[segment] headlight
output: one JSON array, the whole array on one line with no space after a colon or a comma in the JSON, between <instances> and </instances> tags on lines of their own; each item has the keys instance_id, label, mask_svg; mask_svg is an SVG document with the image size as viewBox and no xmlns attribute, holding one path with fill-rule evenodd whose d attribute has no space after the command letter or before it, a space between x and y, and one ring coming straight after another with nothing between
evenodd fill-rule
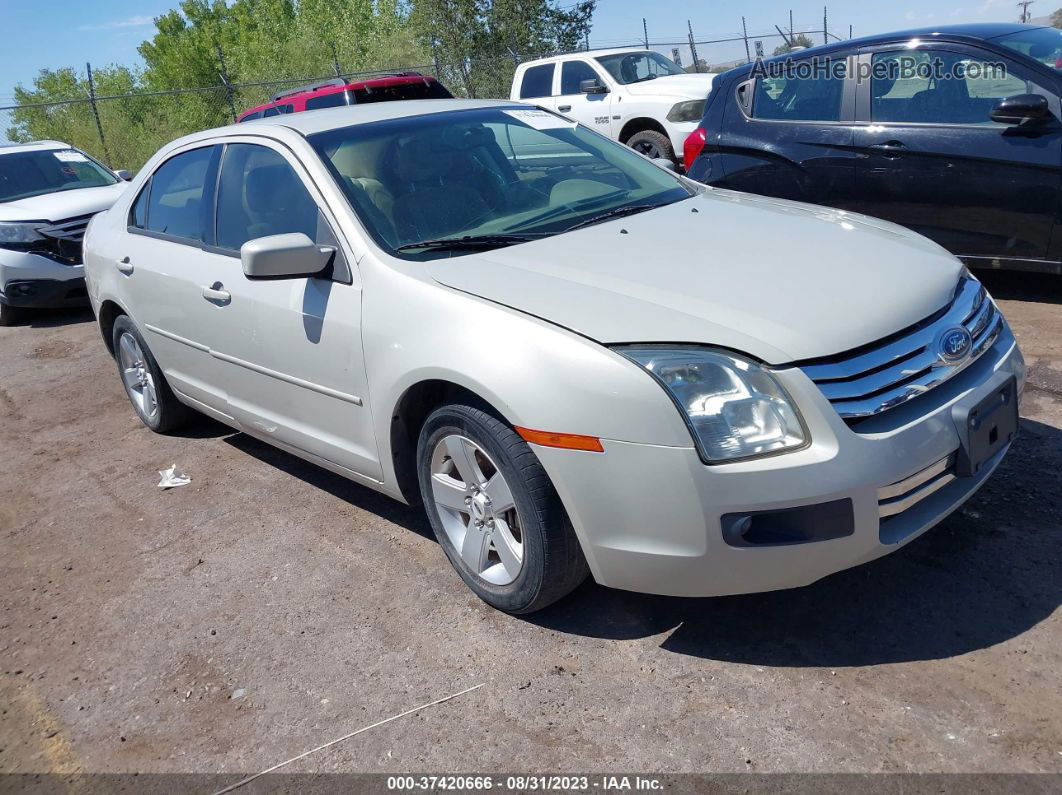
<instances>
[{"instance_id":1,"label":"headlight","mask_svg":"<svg viewBox=\"0 0 1062 795\"><path fill-rule=\"evenodd\" d=\"M706 101L705 99L686 101L675 104L668 113L666 118L672 122L683 122L698 121L702 118Z\"/></svg>"},{"instance_id":2,"label":"headlight","mask_svg":"<svg viewBox=\"0 0 1062 795\"><path fill-rule=\"evenodd\" d=\"M40 223L10 222L0 222L0 245L15 245L31 243L44 238L36 231L45 224Z\"/></svg>"},{"instance_id":3,"label":"headlight","mask_svg":"<svg viewBox=\"0 0 1062 795\"><path fill-rule=\"evenodd\" d=\"M748 359L721 351L695 348L662 348L646 346L623 346L615 350L642 366L660 382L684 413L702 458L707 462L717 463L749 458L793 450L805 446L809 438L797 410L779 383L767 369Z\"/></svg>"}]
</instances>

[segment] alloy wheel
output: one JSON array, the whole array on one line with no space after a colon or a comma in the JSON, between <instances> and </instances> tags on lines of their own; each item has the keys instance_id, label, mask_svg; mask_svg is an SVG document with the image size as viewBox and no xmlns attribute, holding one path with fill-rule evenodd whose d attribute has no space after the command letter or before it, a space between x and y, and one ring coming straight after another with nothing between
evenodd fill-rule
<instances>
[{"instance_id":1,"label":"alloy wheel","mask_svg":"<svg viewBox=\"0 0 1062 795\"><path fill-rule=\"evenodd\" d=\"M159 410L155 383L146 362L142 349L134 336L127 332L121 335L118 346L119 360L123 382L128 394L141 416L151 420Z\"/></svg>"},{"instance_id":2,"label":"alloy wheel","mask_svg":"<svg viewBox=\"0 0 1062 795\"><path fill-rule=\"evenodd\" d=\"M503 586L515 581L523 566L523 536L521 523L510 488L501 472L482 447L466 437L454 434L443 437L436 445L431 458L431 481L433 497L441 522L449 540L466 565L479 577L492 584Z\"/></svg>"}]
</instances>

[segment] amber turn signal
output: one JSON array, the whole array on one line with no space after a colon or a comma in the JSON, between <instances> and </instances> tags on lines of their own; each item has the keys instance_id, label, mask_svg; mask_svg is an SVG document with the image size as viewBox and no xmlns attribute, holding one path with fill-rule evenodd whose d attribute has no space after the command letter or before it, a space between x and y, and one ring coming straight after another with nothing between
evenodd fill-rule
<instances>
[{"instance_id":1,"label":"amber turn signal","mask_svg":"<svg viewBox=\"0 0 1062 795\"><path fill-rule=\"evenodd\" d=\"M527 442L548 447L603 453L604 451L599 438L580 435L555 433L528 429L520 427L515 427L516 432Z\"/></svg>"}]
</instances>

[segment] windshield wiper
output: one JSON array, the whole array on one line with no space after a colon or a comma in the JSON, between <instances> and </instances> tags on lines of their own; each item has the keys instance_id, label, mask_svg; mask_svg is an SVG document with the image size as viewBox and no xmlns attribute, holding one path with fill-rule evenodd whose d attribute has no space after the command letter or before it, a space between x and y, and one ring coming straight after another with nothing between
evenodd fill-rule
<instances>
[{"instance_id":1,"label":"windshield wiper","mask_svg":"<svg viewBox=\"0 0 1062 795\"><path fill-rule=\"evenodd\" d=\"M486 234L482 235L471 235L460 237L434 239L404 244L394 249L399 252L420 249L449 250L472 249L487 249L503 247L531 241L534 237L527 235L493 234Z\"/></svg>"},{"instance_id":2,"label":"windshield wiper","mask_svg":"<svg viewBox=\"0 0 1062 795\"><path fill-rule=\"evenodd\" d=\"M666 206L669 202L658 204L643 204L624 206L618 207L608 211L581 221L563 230L564 232L568 232L612 219L635 214L660 207Z\"/></svg>"}]
</instances>

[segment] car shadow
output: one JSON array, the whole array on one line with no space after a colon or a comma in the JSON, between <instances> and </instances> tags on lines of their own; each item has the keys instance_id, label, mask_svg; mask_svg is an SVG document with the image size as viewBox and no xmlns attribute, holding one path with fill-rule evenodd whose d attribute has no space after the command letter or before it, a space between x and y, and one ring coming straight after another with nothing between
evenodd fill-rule
<instances>
[{"instance_id":1,"label":"car shadow","mask_svg":"<svg viewBox=\"0 0 1062 795\"><path fill-rule=\"evenodd\" d=\"M230 428L217 424L232 434L225 442L267 464L303 481L360 509L374 514L398 526L434 541L435 537L428 521L421 508L412 508L394 499L352 481L243 433L233 433Z\"/></svg>"},{"instance_id":2,"label":"car shadow","mask_svg":"<svg viewBox=\"0 0 1062 795\"><path fill-rule=\"evenodd\" d=\"M68 309L35 309L29 312L25 320L18 324L32 328L52 328L85 323L94 322L94 315L89 307Z\"/></svg>"},{"instance_id":3,"label":"car shadow","mask_svg":"<svg viewBox=\"0 0 1062 795\"><path fill-rule=\"evenodd\" d=\"M982 282L995 299L1029 301L1043 303L1062 304L1062 276L1048 274L1027 272L977 269L973 272Z\"/></svg>"},{"instance_id":4,"label":"car shadow","mask_svg":"<svg viewBox=\"0 0 1062 795\"><path fill-rule=\"evenodd\" d=\"M1057 489L1057 473L1062 467L1062 430L1023 418L1022 431L1007 458L987 484L960 510L923 536L889 556L798 589L753 595L696 599L647 596L604 588L588 582L565 600L524 620L559 632L610 639L635 639L670 632L660 647L674 653L727 662L786 667L840 667L946 658L1011 640L1050 616L1062 601L1059 549L1062 538L1062 502Z\"/></svg>"}]
</instances>

